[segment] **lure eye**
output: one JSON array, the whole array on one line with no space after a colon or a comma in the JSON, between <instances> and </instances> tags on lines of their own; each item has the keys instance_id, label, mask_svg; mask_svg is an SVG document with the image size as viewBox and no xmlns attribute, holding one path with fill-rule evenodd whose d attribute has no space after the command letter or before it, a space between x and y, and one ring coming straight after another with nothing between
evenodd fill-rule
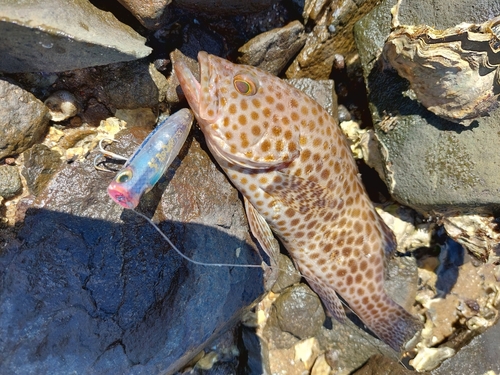
<instances>
[{"instance_id":1,"label":"lure eye","mask_svg":"<svg viewBox=\"0 0 500 375\"><path fill-rule=\"evenodd\" d=\"M257 92L257 85L255 80L251 78L246 75L239 74L234 77L233 82L235 89L240 93L244 95L250 95L248 96L255 95Z\"/></svg>"},{"instance_id":2,"label":"lure eye","mask_svg":"<svg viewBox=\"0 0 500 375\"><path fill-rule=\"evenodd\" d=\"M132 178L133 174L131 170L125 170L117 175L116 180L119 183L124 183L128 181Z\"/></svg>"}]
</instances>

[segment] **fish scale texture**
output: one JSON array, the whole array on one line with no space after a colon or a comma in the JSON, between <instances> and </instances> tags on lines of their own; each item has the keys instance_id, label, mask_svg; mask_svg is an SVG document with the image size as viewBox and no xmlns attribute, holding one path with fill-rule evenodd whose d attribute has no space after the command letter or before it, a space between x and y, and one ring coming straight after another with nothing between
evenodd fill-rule
<instances>
[{"instance_id":1,"label":"fish scale texture","mask_svg":"<svg viewBox=\"0 0 500 375\"><path fill-rule=\"evenodd\" d=\"M200 52L200 83L196 81L186 66L179 62L175 67L181 86L205 136L210 150L222 168L247 201L247 210L256 211L282 242L314 290L321 298L332 315L341 320L345 315L337 293L341 295L367 326L395 350L400 351L406 341L412 337L420 327L418 320L388 297L384 288L384 259L395 247L394 236L377 214L362 185L355 162L337 123L320 105L303 93L276 77L253 67L233 64L223 59ZM254 222L253 228L263 224Z\"/></svg>"}]
</instances>

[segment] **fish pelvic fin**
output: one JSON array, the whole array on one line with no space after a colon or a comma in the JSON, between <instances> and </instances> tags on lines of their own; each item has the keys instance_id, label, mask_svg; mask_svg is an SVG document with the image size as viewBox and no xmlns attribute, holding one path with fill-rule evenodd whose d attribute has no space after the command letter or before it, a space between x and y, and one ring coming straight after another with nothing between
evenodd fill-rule
<instances>
[{"instance_id":1,"label":"fish pelvic fin","mask_svg":"<svg viewBox=\"0 0 500 375\"><path fill-rule=\"evenodd\" d=\"M270 290L277 278L279 273L278 262L278 258L280 251L279 244L266 221L258 212L248 200L245 196L244 198L244 204L250 229L253 235L257 240L263 251L268 255L271 267L265 268L264 276L265 282L264 282L266 290Z\"/></svg>"}]
</instances>

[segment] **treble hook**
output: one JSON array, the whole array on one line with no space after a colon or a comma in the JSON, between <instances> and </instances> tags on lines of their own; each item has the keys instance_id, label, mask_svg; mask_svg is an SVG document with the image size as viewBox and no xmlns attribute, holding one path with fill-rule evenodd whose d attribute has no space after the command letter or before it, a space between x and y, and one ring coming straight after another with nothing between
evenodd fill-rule
<instances>
[{"instance_id":1,"label":"treble hook","mask_svg":"<svg viewBox=\"0 0 500 375\"><path fill-rule=\"evenodd\" d=\"M102 144L102 142L106 140L107 141L111 143L113 142L117 142L117 141L110 138L104 138L99 141L98 148L98 153L94 159L93 164L95 169L100 171L116 173L116 171L110 170L99 166L100 163L104 163L104 161L98 163L97 160L101 157L118 160L126 161L129 159L128 158L118 154L105 150Z\"/></svg>"}]
</instances>

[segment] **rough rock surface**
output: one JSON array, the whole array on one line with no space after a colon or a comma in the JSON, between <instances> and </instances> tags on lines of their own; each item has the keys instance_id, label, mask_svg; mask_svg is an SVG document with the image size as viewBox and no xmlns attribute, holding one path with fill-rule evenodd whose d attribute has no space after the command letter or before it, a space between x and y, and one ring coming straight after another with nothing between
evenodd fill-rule
<instances>
[{"instance_id":1,"label":"rough rock surface","mask_svg":"<svg viewBox=\"0 0 500 375\"><path fill-rule=\"evenodd\" d=\"M241 55L238 59L239 63L258 67L274 75L278 75L295 55L303 46L305 42L304 27L299 21L295 21L282 28L276 29L259 35L249 41L238 50Z\"/></svg>"},{"instance_id":2,"label":"rough rock surface","mask_svg":"<svg viewBox=\"0 0 500 375\"><path fill-rule=\"evenodd\" d=\"M357 43L369 92L370 105L385 171L383 178L392 196L403 204L424 212L454 210L496 212L500 207L500 200L497 192L499 176L495 172L500 162L500 156L496 150L500 110L495 111L488 117L480 118L467 127L444 120L429 112L405 93L408 88L407 82L398 76L396 72L383 65L378 58L384 42L390 31L390 8L396 2L386 1L358 23L355 30ZM425 0L411 1L412 12L406 11L408 2L403 2L400 14L401 24L428 24L440 28L450 27L464 21L480 22L500 12L498 2L484 1L479 8L469 0L462 0L454 3L453 7L444 6L434 7L435 3ZM472 12L476 8L484 11Z\"/></svg>"},{"instance_id":3,"label":"rough rock surface","mask_svg":"<svg viewBox=\"0 0 500 375\"><path fill-rule=\"evenodd\" d=\"M11 198L20 192L22 189L21 179L17 168L13 166L4 165L0 165L0 197L7 198L5 199Z\"/></svg>"},{"instance_id":4,"label":"rough rock surface","mask_svg":"<svg viewBox=\"0 0 500 375\"><path fill-rule=\"evenodd\" d=\"M458 375L485 374L500 373L500 362L498 359L498 347L500 347L500 325L498 322L496 325L481 335L473 339L468 345L463 348L452 358L446 361L437 369L431 372L434 375L446 375L451 374Z\"/></svg>"},{"instance_id":5,"label":"rough rock surface","mask_svg":"<svg viewBox=\"0 0 500 375\"><path fill-rule=\"evenodd\" d=\"M23 153L24 157L24 166L22 173L26 180L28 187L30 193L36 196L45 188L56 171L61 164L60 155L58 152L50 150L47 146L41 144L37 144L32 147Z\"/></svg>"},{"instance_id":6,"label":"rough rock surface","mask_svg":"<svg viewBox=\"0 0 500 375\"><path fill-rule=\"evenodd\" d=\"M373 355L363 367L353 373L352 375L399 375L424 374L430 374L426 372L420 372L420 373L406 369L402 365L398 363L394 360L382 355Z\"/></svg>"},{"instance_id":7,"label":"rough rock surface","mask_svg":"<svg viewBox=\"0 0 500 375\"><path fill-rule=\"evenodd\" d=\"M355 55L353 29L355 22L372 9L378 3L372 0L346 1L337 1L331 2L319 0L307 2L303 17L313 20L315 25L312 31L307 35L306 44L297 57L286 71L287 78L295 78L306 77L316 79L327 79L330 75L336 54L346 55L346 60L350 61Z\"/></svg>"},{"instance_id":8,"label":"rough rock surface","mask_svg":"<svg viewBox=\"0 0 500 375\"><path fill-rule=\"evenodd\" d=\"M175 0L174 3L180 7L199 12L206 13L210 15L224 16L233 15L239 15L259 12L272 6L278 0L251 0L247 1L235 0Z\"/></svg>"},{"instance_id":9,"label":"rough rock surface","mask_svg":"<svg viewBox=\"0 0 500 375\"><path fill-rule=\"evenodd\" d=\"M155 30L162 26L167 11L167 7L173 0L150 0L146 1L140 0L119 0L119 2L133 14L141 23L145 27L151 30Z\"/></svg>"},{"instance_id":10,"label":"rough rock surface","mask_svg":"<svg viewBox=\"0 0 500 375\"><path fill-rule=\"evenodd\" d=\"M6 80L0 79L0 160L6 157L21 153L43 137L49 123L48 110L45 105L32 94L24 90L18 86Z\"/></svg>"},{"instance_id":11,"label":"rough rock surface","mask_svg":"<svg viewBox=\"0 0 500 375\"><path fill-rule=\"evenodd\" d=\"M20 2L2 0L0 7L0 34L6 37L0 47L0 71L12 73L17 72L56 72L137 59L147 56L152 50L144 45L145 39L128 26L121 23L110 13L99 10L86 0L61 1L57 0L42 1L38 0L27 0Z\"/></svg>"},{"instance_id":12,"label":"rough rock surface","mask_svg":"<svg viewBox=\"0 0 500 375\"><path fill-rule=\"evenodd\" d=\"M19 374L117 373L126 374L171 374L182 367L222 330L232 325L244 309L256 299L262 291L261 269L255 268L204 267L186 262L141 218L115 204L105 193L111 175L93 170L92 158L67 164L58 172L28 211L17 238L7 242L0 257L1 288L0 295L0 373ZM260 260L250 239L242 205L235 191L201 148L196 140L192 136L159 185L144 197L138 209L152 217L183 253L199 261L250 264L259 264ZM120 138L121 149L115 151L124 153L138 145L132 134L142 133L137 129L132 129Z\"/></svg>"}]
</instances>

